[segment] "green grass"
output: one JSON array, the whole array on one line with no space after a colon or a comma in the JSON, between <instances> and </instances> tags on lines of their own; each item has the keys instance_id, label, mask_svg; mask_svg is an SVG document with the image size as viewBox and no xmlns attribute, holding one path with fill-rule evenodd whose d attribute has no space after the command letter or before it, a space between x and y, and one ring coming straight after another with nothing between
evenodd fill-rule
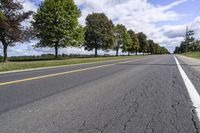
<instances>
[{"instance_id":1,"label":"green grass","mask_svg":"<svg viewBox=\"0 0 200 133\"><path fill-rule=\"evenodd\" d=\"M188 53L183 53L182 55L194 58L200 59L200 52L186 52Z\"/></svg>"},{"instance_id":2,"label":"green grass","mask_svg":"<svg viewBox=\"0 0 200 133\"><path fill-rule=\"evenodd\" d=\"M128 58L135 57L137 56L121 56L117 57L111 56L113 57L100 57L96 58L92 57L80 57L82 58L74 57L70 58L70 57L60 60L56 60L40 61L15 61L4 63L0 63L0 72L6 71L17 70L21 70L35 68L47 67L56 66L68 65L73 64L88 63L101 61L105 61L117 59L123 59Z\"/></svg>"}]
</instances>

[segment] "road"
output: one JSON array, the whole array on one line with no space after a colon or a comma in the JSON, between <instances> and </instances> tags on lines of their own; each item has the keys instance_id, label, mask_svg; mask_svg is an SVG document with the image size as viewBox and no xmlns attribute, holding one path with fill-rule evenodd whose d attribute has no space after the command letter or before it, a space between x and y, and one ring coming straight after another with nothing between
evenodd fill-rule
<instances>
[{"instance_id":1,"label":"road","mask_svg":"<svg viewBox=\"0 0 200 133\"><path fill-rule=\"evenodd\" d=\"M191 100L176 63L173 55L158 55L156 56L149 56L113 61L99 63L78 65L51 69L22 72L18 72L6 74L0 74L0 133L90 133L200 133L200 124ZM194 69L188 64L186 60L181 57L177 57L181 65L199 93L200 91L200 73ZM196 67L200 67L199 63Z\"/></svg>"}]
</instances>

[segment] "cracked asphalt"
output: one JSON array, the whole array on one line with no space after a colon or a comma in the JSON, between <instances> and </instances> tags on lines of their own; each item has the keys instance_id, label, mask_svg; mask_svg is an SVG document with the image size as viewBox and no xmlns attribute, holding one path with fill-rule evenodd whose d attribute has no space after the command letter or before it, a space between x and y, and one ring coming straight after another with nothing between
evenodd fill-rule
<instances>
[{"instance_id":1,"label":"cracked asphalt","mask_svg":"<svg viewBox=\"0 0 200 133\"><path fill-rule=\"evenodd\" d=\"M191 101L174 59L173 55L159 55L157 56L148 56L130 59L126 59L130 62L90 70L61 75L53 77L7 85L0 86L0 133L200 133L200 125ZM109 61L109 62L89 64L44 70L5 74L0 74L0 82L6 82L19 79L55 73L80 69L90 67L121 62L122 61ZM179 60L187 74L200 93L199 72L189 66L190 62L183 58L178 57Z\"/></svg>"}]
</instances>

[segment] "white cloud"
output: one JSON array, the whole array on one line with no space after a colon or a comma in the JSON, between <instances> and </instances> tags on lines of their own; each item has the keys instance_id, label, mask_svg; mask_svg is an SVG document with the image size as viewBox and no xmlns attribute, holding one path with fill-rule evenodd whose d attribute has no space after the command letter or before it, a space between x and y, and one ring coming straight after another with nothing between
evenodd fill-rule
<instances>
[{"instance_id":1,"label":"white cloud","mask_svg":"<svg viewBox=\"0 0 200 133\"><path fill-rule=\"evenodd\" d=\"M200 16L198 17L197 17L194 21L189 24L189 28L190 30L194 30L195 36L196 38L200 40Z\"/></svg>"},{"instance_id":2,"label":"white cloud","mask_svg":"<svg viewBox=\"0 0 200 133\"><path fill-rule=\"evenodd\" d=\"M156 6L151 4L146 0L127 0L123 1L119 0L114 0L110 1L106 0L101 0L101 2L99 2L91 0L75 0L75 1L79 6L83 6L84 8L82 11L82 19L80 20L84 20L86 16L90 13L95 12L103 12L107 14L109 18L113 19L118 18L119 18L118 22L123 22L127 20L131 20L138 21L142 23L148 23L173 20L179 19L181 15L175 12L169 10L174 7L186 1L186 0L177 1L168 5L164 6ZM82 24L84 24L84 21L81 21Z\"/></svg>"}]
</instances>

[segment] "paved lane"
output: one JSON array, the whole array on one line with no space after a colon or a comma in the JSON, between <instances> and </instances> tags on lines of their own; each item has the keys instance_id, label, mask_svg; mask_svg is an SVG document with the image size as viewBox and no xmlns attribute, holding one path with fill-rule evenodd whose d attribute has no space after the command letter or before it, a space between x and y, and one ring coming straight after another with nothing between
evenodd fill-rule
<instances>
[{"instance_id":1,"label":"paved lane","mask_svg":"<svg viewBox=\"0 0 200 133\"><path fill-rule=\"evenodd\" d=\"M98 79L125 69L130 66L123 65L123 66L119 64L125 62L129 62L138 63L134 61L139 61L139 62L150 58L150 59L155 57L145 57L143 58L137 58L122 60L91 64L77 65L73 66L50 69L44 70L15 73L5 74L0 75L0 105L1 105L0 112L1 113L5 112L9 110L29 103L34 101L39 100L44 98L55 94L60 93L63 91L74 88L74 87L79 86L88 82L92 82L94 80ZM61 74L61 75L33 80L22 82L12 84L12 82L13 81L20 81L23 79L27 79L37 77L41 77L46 75L57 74L57 73L61 73ZM1 85L3 83L8 83L6 82L11 83L11 84L5 85ZM64 72L75 72L73 73L62 74ZM82 70L84 71L77 72L75 71L78 70ZM92 68L91 70L87 70L87 68ZM103 66L99 68L98 69L99 66Z\"/></svg>"},{"instance_id":2,"label":"paved lane","mask_svg":"<svg viewBox=\"0 0 200 133\"><path fill-rule=\"evenodd\" d=\"M24 132L29 133L75 133L79 132L84 133L177 133L198 133L200 128L199 124L186 88L177 67L173 55L163 55L161 56L154 56L144 57L140 60L130 59L125 63L118 63L114 65L90 70L61 75L37 80L22 82L15 84L0 86L0 132L5 133L20 133ZM32 76L40 76L44 74L49 74L48 69L47 72L38 74L36 70ZM18 73L20 77L15 77L16 79L30 77L22 73ZM49 73L59 72L63 71L55 69ZM80 68L71 68L73 70L82 68L82 66L77 66ZM8 74L7 82L12 78ZM66 72L69 68L61 68Z\"/></svg>"}]
</instances>

